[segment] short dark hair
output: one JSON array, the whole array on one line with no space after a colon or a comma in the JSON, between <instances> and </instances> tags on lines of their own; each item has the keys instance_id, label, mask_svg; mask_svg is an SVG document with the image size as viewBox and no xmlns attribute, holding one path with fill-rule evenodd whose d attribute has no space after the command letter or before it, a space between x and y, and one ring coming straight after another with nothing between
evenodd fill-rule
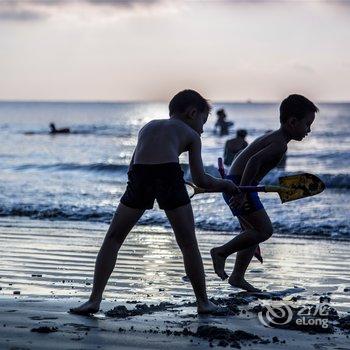
<instances>
[{"instance_id":1,"label":"short dark hair","mask_svg":"<svg viewBox=\"0 0 350 350\"><path fill-rule=\"evenodd\" d=\"M319 110L315 104L305 97L301 95L296 94L292 94L282 101L280 108L280 122L285 123L290 117L294 117L298 119L304 118L307 113L317 113Z\"/></svg>"},{"instance_id":2,"label":"short dark hair","mask_svg":"<svg viewBox=\"0 0 350 350\"><path fill-rule=\"evenodd\" d=\"M216 114L220 116L221 115L225 115L225 113L224 109L220 108L222 109L217 110Z\"/></svg>"},{"instance_id":3,"label":"short dark hair","mask_svg":"<svg viewBox=\"0 0 350 350\"><path fill-rule=\"evenodd\" d=\"M193 90L187 89L182 91L181 91L174 96L171 100L169 104L169 114L170 116L176 113L184 113L188 107L195 107L200 113L204 112L209 113L211 109L210 103L197 92Z\"/></svg>"},{"instance_id":4,"label":"short dark hair","mask_svg":"<svg viewBox=\"0 0 350 350\"><path fill-rule=\"evenodd\" d=\"M247 130L245 129L239 129L236 131L236 135L239 137L243 137L243 138L247 136Z\"/></svg>"}]
</instances>

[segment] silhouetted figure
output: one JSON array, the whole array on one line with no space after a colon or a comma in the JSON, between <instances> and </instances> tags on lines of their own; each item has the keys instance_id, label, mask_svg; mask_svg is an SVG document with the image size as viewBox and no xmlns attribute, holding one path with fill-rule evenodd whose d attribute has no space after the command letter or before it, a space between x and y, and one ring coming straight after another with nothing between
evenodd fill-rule
<instances>
[{"instance_id":1,"label":"silhouetted figure","mask_svg":"<svg viewBox=\"0 0 350 350\"><path fill-rule=\"evenodd\" d=\"M214 132L216 132L216 130L219 126L220 132L220 136L227 135L228 135L228 130L230 126L234 126L232 125L235 123L226 121L226 119L227 117L225 112L224 109L220 109L216 112L217 116L217 120L215 124L215 127Z\"/></svg>"},{"instance_id":2,"label":"silhouetted figure","mask_svg":"<svg viewBox=\"0 0 350 350\"><path fill-rule=\"evenodd\" d=\"M236 137L232 139L227 140L225 145L224 154L224 164L229 167L232 163L234 159L242 150L248 146L248 144L245 139L247 135L247 131L244 129L238 129L236 133Z\"/></svg>"},{"instance_id":3,"label":"silhouetted figure","mask_svg":"<svg viewBox=\"0 0 350 350\"><path fill-rule=\"evenodd\" d=\"M56 129L56 127L54 123L50 123L50 134L55 134L62 133L67 134L65 133L70 133L70 129L68 128L66 128Z\"/></svg>"},{"instance_id":4,"label":"silhouetted figure","mask_svg":"<svg viewBox=\"0 0 350 350\"><path fill-rule=\"evenodd\" d=\"M202 163L200 136L203 132L203 127L209 115L210 105L199 93L193 90L184 90L175 95L169 103L169 119L152 120L140 129L137 143L130 163L126 190L121 199L96 259L93 285L90 296L84 304L70 310L71 313L86 315L98 313L106 285L116 264L118 253L130 231L142 216L145 210L153 208L155 200L166 215L174 231L175 237L183 255L185 270L193 288L197 301L197 310L199 314L217 314L227 311L211 302L207 296L204 271L202 259L197 243L191 202L184 183L183 172L178 162L180 154L187 150L190 154L189 161L193 180L196 185L213 192L225 192L230 196L238 192L236 187L231 181L216 178L206 173ZM153 267L157 270L158 261Z\"/></svg>"},{"instance_id":5,"label":"silhouetted figure","mask_svg":"<svg viewBox=\"0 0 350 350\"><path fill-rule=\"evenodd\" d=\"M276 165L276 160L280 160L287 149L290 140L301 141L310 133L318 108L312 102L302 95L292 94L282 101L279 111L280 127L276 130L265 134L255 140L236 157L230 168L229 173L224 177L239 186L257 185ZM242 229L241 233L237 235L228 242L220 246L212 248L210 252L213 262L214 271L222 280L227 279L231 286L251 292L262 291L250 284L245 278L245 274L259 244L269 239L273 233L273 229L270 219L261 202L257 192L249 192L239 196L230 194L226 195L224 191L223 196L233 215L237 217ZM224 270L227 258L236 252L235 265L230 277ZM303 211L303 205L299 204L298 210Z\"/></svg>"}]
</instances>

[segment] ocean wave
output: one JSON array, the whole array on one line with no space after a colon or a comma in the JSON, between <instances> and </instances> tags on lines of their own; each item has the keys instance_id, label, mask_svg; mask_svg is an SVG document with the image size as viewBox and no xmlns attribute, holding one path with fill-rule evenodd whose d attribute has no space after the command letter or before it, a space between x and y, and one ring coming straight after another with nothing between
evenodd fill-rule
<instances>
[{"instance_id":1,"label":"ocean wave","mask_svg":"<svg viewBox=\"0 0 350 350\"><path fill-rule=\"evenodd\" d=\"M118 138L125 137L131 137L133 133L129 132L124 132L120 131L114 132L116 131L104 132L85 131L81 130L83 131L72 131L68 133L64 133L62 134L58 133L56 134L52 134L47 131L27 131L23 133L23 135L30 136L38 135L59 136L80 135L84 135L88 136L90 135L108 137L120 137Z\"/></svg>"},{"instance_id":2,"label":"ocean wave","mask_svg":"<svg viewBox=\"0 0 350 350\"><path fill-rule=\"evenodd\" d=\"M0 216L6 217L11 216L28 217L34 219L48 219L63 220L82 221L82 220L102 222L109 222L113 214L109 211L103 210L96 208L85 208L73 206L63 206L53 207L42 205L21 204L17 204L10 207L0 207Z\"/></svg>"},{"instance_id":3,"label":"ocean wave","mask_svg":"<svg viewBox=\"0 0 350 350\"><path fill-rule=\"evenodd\" d=\"M326 184L326 188L333 189L350 189L350 174L315 174ZM291 175L300 174L300 172L286 172L282 170L274 170L267 174L261 182L261 184L269 185L278 184L279 180L279 177ZM205 166L205 171L212 176L219 177L219 173L216 166ZM184 172L186 181L191 179L190 170L188 164L180 164Z\"/></svg>"},{"instance_id":4,"label":"ocean wave","mask_svg":"<svg viewBox=\"0 0 350 350\"><path fill-rule=\"evenodd\" d=\"M91 207L63 206L53 207L38 205L31 205L20 204L10 207L0 207L0 217L28 217L32 219L47 220L81 221L90 222L97 222L109 224L114 213L115 208L109 207ZM316 226L306 223L303 221L290 223L275 221L273 225L274 227L274 232L278 234L296 236L323 237L331 239L341 239L350 240L350 226L343 223L335 224L321 223ZM221 232L233 232L237 233L240 229L237 220L227 219L217 220L219 219L209 219L204 216L196 217L196 228L204 231ZM145 225L156 226L163 225L170 229L168 221L161 211L147 211L143 217L138 222L139 225Z\"/></svg>"},{"instance_id":5,"label":"ocean wave","mask_svg":"<svg viewBox=\"0 0 350 350\"><path fill-rule=\"evenodd\" d=\"M126 164L100 163L91 163L87 164L73 163L55 163L53 164L25 164L14 167L16 171L44 170L61 171L76 171L99 172L106 172L126 174L130 166ZM333 189L350 189L350 174L315 174L326 184L326 188ZM273 170L262 180L261 184L278 184L278 178L281 176L293 175L298 173L285 172L281 170ZM205 166L205 171L212 176L219 177L219 173L216 166L211 165L209 166ZM190 169L188 164L181 164L182 169L184 172L184 177L187 181L191 180L191 176Z\"/></svg>"},{"instance_id":6,"label":"ocean wave","mask_svg":"<svg viewBox=\"0 0 350 350\"><path fill-rule=\"evenodd\" d=\"M350 189L350 175L348 174L322 174L318 176L323 180L326 185L327 188L344 189Z\"/></svg>"},{"instance_id":7,"label":"ocean wave","mask_svg":"<svg viewBox=\"0 0 350 350\"><path fill-rule=\"evenodd\" d=\"M73 135L89 135L119 137L131 137L135 132L137 126L131 125L116 125L118 126L112 125L75 125L73 126L69 126L70 132L65 134L51 134L48 128L28 131L20 131L18 132L27 136L36 135L42 135L57 136L64 135L62 136Z\"/></svg>"},{"instance_id":8,"label":"ocean wave","mask_svg":"<svg viewBox=\"0 0 350 350\"><path fill-rule=\"evenodd\" d=\"M323 181L328 189L350 189L350 174L315 174ZM262 183L267 184L265 185L277 184L280 176L286 176L290 175L299 174L299 172L295 173L286 172L280 171L272 171L263 179Z\"/></svg>"},{"instance_id":9,"label":"ocean wave","mask_svg":"<svg viewBox=\"0 0 350 350\"><path fill-rule=\"evenodd\" d=\"M288 153L288 158L306 159L311 160L333 161L345 161L350 158L350 151L345 151L345 150L341 152L338 151L330 152L329 151L325 152L320 152L306 153L302 152L294 153Z\"/></svg>"},{"instance_id":10,"label":"ocean wave","mask_svg":"<svg viewBox=\"0 0 350 350\"><path fill-rule=\"evenodd\" d=\"M52 164L25 164L18 166L14 169L19 171L34 170L51 170L70 171L74 171L78 170L85 171L92 171L99 172L97 171L106 172L121 172L126 173L129 166L124 164L99 163L82 164L76 163L56 163Z\"/></svg>"},{"instance_id":11,"label":"ocean wave","mask_svg":"<svg viewBox=\"0 0 350 350\"><path fill-rule=\"evenodd\" d=\"M350 240L350 229L349 225L341 224L336 225L322 224L315 226L309 225L301 220L300 223L289 223L274 221L273 225L274 233L284 235L318 237L323 237L335 239L338 238ZM232 232L236 233L241 230L238 221L238 220L219 221L215 220L210 220L202 218L196 218L196 227L204 231L225 232Z\"/></svg>"},{"instance_id":12,"label":"ocean wave","mask_svg":"<svg viewBox=\"0 0 350 350\"><path fill-rule=\"evenodd\" d=\"M114 213L115 208L87 207L81 207L66 205L51 207L43 205L22 204L18 204L8 207L0 207L0 217L27 217L32 219L47 220L83 221L91 222L110 223ZM169 222L158 214L161 213L156 211L147 215L145 215L139 220L138 224L145 225L161 225Z\"/></svg>"}]
</instances>

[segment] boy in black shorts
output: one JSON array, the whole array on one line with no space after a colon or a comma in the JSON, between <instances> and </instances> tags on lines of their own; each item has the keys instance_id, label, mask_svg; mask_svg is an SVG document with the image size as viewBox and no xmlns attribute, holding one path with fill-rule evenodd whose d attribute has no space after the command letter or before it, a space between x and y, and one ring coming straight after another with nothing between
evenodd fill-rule
<instances>
[{"instance_id":1,"label":"boy in black shorts","mask_svg":"<svg viewBox=\"0 0 350 350\"><path fill-rule=\"evenodd\" d=\"M182 252L186 273L190 280L197 300L197 307L198 313L214 313L221 312L219 308L208 300L206 289L203 264L195 235L193 212L183 179L183 173L179 164L179 155L184 152L189 152L189 162L192 178L194 184L211 192L225 192L233 194L237 192L237 187L230 180L214 178L204 172L201 154L201 135L210 111L210 105L200 94L192 90L184 90L175 95L169 105L170 119L154 120L149 122L140 130L136 147L131 162L128 174L128 183L126 191L122 197L96 260L93 287L89 300L79 307L70 310L74 313L83 314L96 313L99 309L104 289L116 263L117 254L127 235L143 214L146 209L151 209L156 198L160 208L164 210L169 221L174 231L177 242Z\"/></svg>"}]
</instances>

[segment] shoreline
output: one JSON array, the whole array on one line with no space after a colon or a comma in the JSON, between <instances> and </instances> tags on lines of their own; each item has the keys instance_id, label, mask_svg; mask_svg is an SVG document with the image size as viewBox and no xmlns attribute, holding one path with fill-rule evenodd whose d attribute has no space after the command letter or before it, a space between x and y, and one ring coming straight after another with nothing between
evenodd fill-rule
<instances>
[{"instance_id":1,"label":"shoreline","mask_svg":"<svg viewBox=\"0 0 350 350\"><path fill-rule=\"evenodd\" d=\"M28 224L38 223L37 228L54 228L63 224L67 228L73 228L78 225L78 227L84 230L97 231L106 232L109 226L109 224L103 222L95 221L53 219L36 219L19 216L0 216L0 228L11 227L32 227ZM278 233L274 233L272 237L279 239L290 239L313 240L318 240L332 242L350 242L350 236L347 238L343 236L336 236L316 235L298 234ZM162 225L150 224L145 223L143 224L137 224L134 229L136 231L142 231L144 227L151 228L151 232L168 233L171 229ZM196 234L200 235L214 232L215 233L230 236L239 233L226 230L217 230L217 231L201 229L196 227ZM8 224L8 222L13 222L13 224ZM51 224L46 226L42 224ZM20 223L23 226L19 226Z\"/></svg>"},{"instance_id":2,"label":"shoreline","mask_svg":"<svg viewBox=\"0 0 350 350\"><path fill-rule=\"evenodd\" d=\"M43 349L56 348L57 341L62 349L80 348L85 349L109 348L148 349L209 348L213 346L227 346L257 349L269 348L282 349L318 348L323 349L346 348L350 334L350 321L340 328L340 320L350 316L350 273L347 262L344 258L350 254L350 246L338 241L302 239L298 237L287 238L273 237L262 245L264 265L254 260L248 268L247 280L267 291L257 296L229 286L227 282L220 281L213 271L209 251L212 246L226 241L231 234L201 231L197 236L205 268L208 293L214 302L229 307L229 314L222 316L197 316L191 285L185 281L181 254L170 229L162 227L137 226L130 234L120 252L116 268L106 289L101 311L95 316L88 317L69 314L68 309L86 300L90 292L95 258L105 233L103 228L69 227L57 221L52 225L19 225L14 222L6 227L0 224L0 325L2 333L0 348ZM328 305L331 313L326 317L334 329L334 333L325 333L319 328L293 329L291 324L285 329L265 326L259 318L259 314L276 303L283 303L292 309L294 315L308 305L315 308ZM227 271L232 270L234 255L227 263Z\"/></svg>"}]
</instances>

